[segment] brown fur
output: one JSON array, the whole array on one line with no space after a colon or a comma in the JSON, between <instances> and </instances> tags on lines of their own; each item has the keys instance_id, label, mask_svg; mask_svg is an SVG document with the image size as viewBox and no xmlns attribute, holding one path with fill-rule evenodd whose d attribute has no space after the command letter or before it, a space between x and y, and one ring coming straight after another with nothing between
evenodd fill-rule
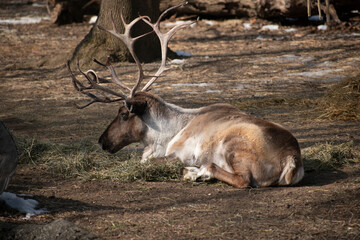
<instances>
[{"instance_id":1,"label":"brown fur","mask_svg":"<svg viewBox=\"0 0 360 240\"><path fill-rule=\"evenodd\" d=\"M104 149L114 152L133 142L140 141L149 146L143 156L143 161L152 156L164 157L166 152L186 163L195 161L199 166L204 166L206 171L215 178L228 183L233 186L241 188L249 186L268 186L278 184L295 184L302 178L303 170L299 146L295 137L288 131L277 124L248 115L227 104L217 104L197 109L183 109L165 102L160 98L150 93L138 92L133 99L127 101L127 106L120 108L118 116L110 125L99 140ZM188 149L195 149L194 144L200 146L195 152L189 155ZM177 129L166 129L167 124L173 124ZM216 159L224 155L224 160Z\"/></svg>"},{"instance_id":2,"label":"brown fur","mask_svg":"<svg viewBox=\"0 0 360 240\"><path fill-rule=\"evenodd\" d=\"M126 107L122 106L119 110L118 114L116 117L107 128L101 136L99 140L99 144L101 145L104 150L108 150L109 152L114 153L126 146L134 142L140 141L144 136L145 132L145 128L142 121L136 114L130 113Z\"/></svg>"}]
</instances>

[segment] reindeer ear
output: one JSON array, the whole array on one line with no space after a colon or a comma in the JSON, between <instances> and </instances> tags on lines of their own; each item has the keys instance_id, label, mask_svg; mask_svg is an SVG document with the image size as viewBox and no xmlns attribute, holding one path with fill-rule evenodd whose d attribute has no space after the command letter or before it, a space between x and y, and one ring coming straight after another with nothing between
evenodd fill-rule
<instances>
[{"instance_id":1,"label":"reindeer ear","mask_svg":"<svg viewBox=\"0 0 360 240\"><path fill-rule=\"evenodd\" d=\"M131 114L132 113L133 113L137 115L142 115L146 111L147 105L146 101L142 100L128 99L125 103L125 105Z\"/></svg>"}]
</instances>

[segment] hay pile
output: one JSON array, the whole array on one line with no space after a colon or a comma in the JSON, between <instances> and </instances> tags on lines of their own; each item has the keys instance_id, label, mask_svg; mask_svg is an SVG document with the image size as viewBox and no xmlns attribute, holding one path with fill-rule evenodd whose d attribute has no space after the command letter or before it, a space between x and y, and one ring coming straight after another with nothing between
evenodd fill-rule
<instances>
[{"instance_id":1,"label":"hay pile","mask_svg":"<svg viewBox=\"0 0 360 240\"><path fill-rule=\"evenodd\" d=\"M326 94L317 101L315 111L321 114L320 115L319 118L325 119L336 120L360 120L360 71L358 73L336 84L329 89Z\"/></svg>"},{"instance_id":2,"label":"hay pile","mask_svg":"<svg viewBox=\"0 0 360 240\"><path fill-rule=\"evenodd\" d=\"M302 150L302 156L304 164L305 171L312 171L329 170L338 169L348 165L359 163L359 157L354 148L354 144L351 140L350 142L339 144L338 145L330 143L319 144L315 144L314 146L309 147Z\"/></svg>"},{"instance_id":3,"label":"hay pile","mask_svg":"<svg viewBox=\"0 0 360 240\"><path fill-rule=\"evenodd\" d=\"M180 177L180 169L185 165L178 161L163 163L160 164L150 160L144 164L140 164L141 152L134 149L124 149L116 154L109 154L105 152L96 144L89 141L76 141L68 144L39 141L35 139L22 139L16 138L20 158L18 164L32 164L44 168L55 176L70 177L78 177L85 180L98 179L109 179L119 181L129 182L138 180L147 181L161 181L178 180ZM337 145L329 143L319 144L303 149L302 154L306 171L315 171L336 169L348 165L359 163L359 155L356 150L353 142L348 142Z\"/></svg>"},{"instance_id":4,"label":"hay pile","mask_svg":"<svg viewBox=\"0 0 360 240\"><path fill-rule=\"evenodd\" d=\"M140 164L141 153L135 149L128 150L124 149L116 154L109 154L105 152L95 143L88 140L69 143L56 143L45 141L39 141L35 139L25 139L16 138L19 154L19 164L33 164L44 168L55 176L70 177L77 177L88 180L91 179L110 179L128 182L137 180L152 181L165 181L179 179L180 175L180 170L184 165L179 162L170 162L161 164L157 164L150 160L144 164Z\"/></svg>"}]
</instances>

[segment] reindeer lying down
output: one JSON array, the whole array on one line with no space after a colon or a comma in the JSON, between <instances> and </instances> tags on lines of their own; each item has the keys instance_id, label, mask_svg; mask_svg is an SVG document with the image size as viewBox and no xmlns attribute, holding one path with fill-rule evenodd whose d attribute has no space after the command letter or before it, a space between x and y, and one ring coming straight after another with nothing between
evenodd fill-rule
<instances>
[{"instance_id":1,"label":"reindeer lying down","mask_svg":"<svg viewBox=\"0 0 360 240\"><path fill-rule=\"evenodd\" d=\"M297 183L302 179L304 172L299 145L295 137L280 125L248 115L227 104L216 104L194 109L186 109L166 102L159 97L149 92L149 88L166 68L166 62L167 46L170 39L177 30L189 25L189 23L176 26L165 34L160 31L160 20L165 14L179 5L164 12L154 25L148 17L140 16L128 24L124 23L125 33L121 34L116 31L114 25L112 30L102 29L114 35L124 42L132 55L139 69L138 78L134 87L130 88L118 79L113 68L109 63L103 64L95 60L98 64L108 67L112 75L111 82L115 83L131 93L127 95L117 92L100 84L101 80L93 70L82 72L78 65L79 71L86 77L88 84L86 85L76 79L70 68L68 61L68 68L76 90L92 98L90 102L79 108L84 108L95 102L108 102L123 101L124 105L120 107L118 114L99 139L99 143L103 149L113 153L134 142L141 142L146 146L140 162L144 162L152 158L163 158L170 161L177 159L188 165L184 171L184 179L195 181L199 179L218 179L238 188L244 188L249 186L262 187L274 185L292 185ZM133 50L134 43L139 37L134 38L130 36L130 29L137 21L143 21L150 26L160 39L162 52L162 60L160 68L148 83L139 92L138 89L144 77L142 66ZM99 96L88 91L96 89L116 97Z\"/></svg>"}]
</instances>

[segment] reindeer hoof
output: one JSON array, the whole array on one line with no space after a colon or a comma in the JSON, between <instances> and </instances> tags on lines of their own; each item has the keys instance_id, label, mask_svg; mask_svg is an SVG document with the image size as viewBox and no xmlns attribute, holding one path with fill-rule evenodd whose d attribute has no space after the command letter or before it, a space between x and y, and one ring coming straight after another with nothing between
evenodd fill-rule
<instances>
[{"instance_id":1,"label":"reindeer hoof","mask_svg":"<svg viewBox=\"0 0 360 240\"><path fill-rule=\"evenodd\" d=\"M188 181L196 181L198 177L199 168L195 167L186 167L182 169L183 179L183 180Z\"/></svg>"},{"instance_id":2,"label":"reindeer hoof","mask_svg":"<svg viewBox=\"0 0 360 240\"><path fill-rule=\"evenodd\" d=\"M199 169L200 170L197 175L199 176L197 177L200 177L202 181L207 181L212 179L213 178L213 174L208 170L208 167L204 166Z\"/></svg>"}]
</instances>

